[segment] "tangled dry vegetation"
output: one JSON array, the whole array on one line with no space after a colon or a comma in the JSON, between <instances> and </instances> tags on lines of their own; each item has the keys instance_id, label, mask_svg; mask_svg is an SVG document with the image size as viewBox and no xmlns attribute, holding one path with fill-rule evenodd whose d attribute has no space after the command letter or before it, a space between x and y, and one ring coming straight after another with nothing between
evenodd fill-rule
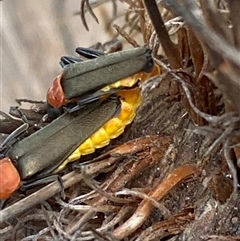
<instances>
[{"instance_id":1,"label":"tangled dry vegetation","mask_svg":"<svg viewBox=\"0 0 240 241\"><path fill-rule=\"evenodd\" d=\"M163 0L158 3L153 0L124 0L130 7L126 13L124 26L114 26L118 33L134 46L138 45L137 39L141 38L153 51L156 63L160 66L162 73L142 85L144 98L134 123L126 130L125 134L99 154L96 162L82 166L80 170L67 171L63 178L66 197L64 201L58 194L59 190L59 183L53 183L40 189L31 190L24 199L18 194L7 201L6 206L0 213L1 223L1 240L82 240L106 240L110 241L121 240L209 240L240 240L240 201L238 187L239 162L240 154L239 145L240 101L240 28L239 1L235 0L194 0ZM107 1L94 1L92 5L86 0L82 0L81 16L85 25L86 7L95 18L94 7ZM112 26L113 19L107 28Z\"/></svg>"}]
</instances>

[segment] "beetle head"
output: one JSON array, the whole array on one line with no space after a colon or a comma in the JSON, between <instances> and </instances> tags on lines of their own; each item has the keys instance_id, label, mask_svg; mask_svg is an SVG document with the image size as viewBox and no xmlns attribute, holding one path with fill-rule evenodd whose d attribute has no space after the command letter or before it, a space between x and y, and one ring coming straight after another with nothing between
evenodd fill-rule
<instances>
[{"instance_id":1,"label":"beetle head","mask_svg":"<svg viewBox=\"0 0 240 241\"><path fill-rule=\"evenodd\" d=\"M52 106L56 108L58 108L65 104L66 101L64 93L61 84L62 73L63 74L62 72L61 74L57 76L55 80L53 82L52 86L48 89L47 96L47 102Z\"/></svg>"},{"instance_id":2,"label":"beetle head","mask_svg":"<svg viewBox=\"0 0 240 241\"><path fill-rule=\"evenodd\" d=\"M6 199L16 190L20 187L21 181L20 176L17 170L10 159L6 157L0 160L0 199Z\"/></svg>"}]
</instances>

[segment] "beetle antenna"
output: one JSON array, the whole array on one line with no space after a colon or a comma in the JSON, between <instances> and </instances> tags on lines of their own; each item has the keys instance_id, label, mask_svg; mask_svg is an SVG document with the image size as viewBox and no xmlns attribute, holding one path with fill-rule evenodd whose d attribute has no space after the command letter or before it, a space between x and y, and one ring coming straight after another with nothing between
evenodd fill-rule
<instances>
[{"instance_id":1,"label":"beetle antenna","mask_svg":"<svg viewBox=\"0 0 240 241\"><path fill-rule=\"evenodd\" d=\"M7 143L14 139L18 137L23 133L29 128L29 124L28 123L24 123L20 126L10 134L8 136L5 140L1 143L0 148L4 148L2 147L6 146Z\"/></svg>"},{"instance_id":2,"label":"beetle antenna","mask_svg":"<svg viewBox=\"0 0 240 241\"><path fill-rule=\"evenodd\" d=\"M0 146L1 150L4 146L6 146L7 143L14 139L18 137L23 133L29 128L29 124L27 118L23 113L22 111L17 108L16 109L16 110L21 118L23 122L23 124L16 129L10 134L7 137L1 144Z\"/></svg>"}]
</instances>

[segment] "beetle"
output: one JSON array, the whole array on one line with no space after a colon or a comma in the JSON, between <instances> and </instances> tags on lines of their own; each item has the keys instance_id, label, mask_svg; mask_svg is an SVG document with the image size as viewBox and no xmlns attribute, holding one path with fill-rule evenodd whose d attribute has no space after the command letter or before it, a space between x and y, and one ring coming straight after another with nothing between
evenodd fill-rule
<instances>
[{"instance_id":1,"label":"beetle","mask_svg":"<svg viewBox=\"0 0 240 241\"><path fill-rule=\"evenodd\" d=\"M89 59L84 61L79 60L76 57L72 59L72 63L66 65L62 59L64 70L61 74L57 76L47 93L47 100L50 111L54 108L61 108L62 106L66 106L70 103L77 102L79 107L80 107L109 93L111 94L118 91L119 88L128 87L132 87L139 79L135 77L132 78L133 82L130 81L129 77L141 72L151 73L154 67L153 60L151 56L151 50L144 47L139 47L139 48L111 53L106 55L91 49L78 48L77 51L81 49L81 55L86 54ZM108 85L108 91L102 89ZM124 82L120 81L123 79L127 81ZM112 86L110 84L118 84Z\"/></svg>"},{"instance_id":2,"label":"beetle","mask_svg":"<svg viewBox=\"0 0 240 241\"><path fill-rule=\"evenodd\" d=\"M43 128L29 136L19 141L17 141L3 152L4 154L0 161L0 199L6 199L17 189L22 185L30 186L34 186L34 183L41 183L44 178L60 171L59 167L75 149L85 143L89 136L93 136L95 132L115 116L119 114L121 108L121 104L118 97L114 96L111 96L102 101L98 100L91 103L79 110L72 113L66 112L62 115ZM96 140L99 137L95 136Z\"/></svg>"}]
</instances>

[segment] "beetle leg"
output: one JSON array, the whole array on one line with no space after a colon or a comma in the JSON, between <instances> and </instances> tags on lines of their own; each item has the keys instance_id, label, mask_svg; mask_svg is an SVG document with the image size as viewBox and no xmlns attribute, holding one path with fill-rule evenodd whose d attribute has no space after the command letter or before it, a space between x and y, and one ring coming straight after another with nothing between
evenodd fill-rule
<instances>
[{"instance_id":1,"label":"beetle leg","mask_svg":"<svg viewBox=\"0 0 240 241\"><path fill-rule=\"evenodd\" d=\"M94 101L96 101L103 98L106 99L108 96L113 95L117 93L122 90L124 89L120 87L121 88L113 88L107 91L98 91L92 94L84 96L80 99L76 101L74 107L67 107L66 111L69 113L71 113L78 110L82 108L88 104Z\"/></svg>"},{"instance_id":2,"label":"beetle leg","mask_svg":"<svg viewBox=\"0 0 240 241\"><path fill-rule=\"evenodd\" d=\"M103 55L105 54L99 50L92 48L77 47L76 51L79 55L84 57L88 59L93 59ZM60 64L63 69L66 65L70 64L84 61L85 60L80 57L70 56L62 56L60 60Z\"/></svg>"},{"instance_id":3,"label":"beetle leg","mask_svg":"<svg viewBox=\"0 0 240 241\"><path fill-rule=\"evenodd\" d=\"M70 64L85 61L79 57L71 56L62 56L60 60L60 63L59 63L63 69L66 65Z\"/></svg>"},{"instance_id":4,"label":"beetle leg","mask_svg":"<svg viewBox=\"0 0 240 241\"><path fill-rule=\"evenodd\" d=\"M9 134L11 133L17 128L23 124L21 120L12 118L11 116L1 111L0 112L0 126L1 134Z\"/></svg>"},{"instance_id":5,"label":"beetle leg","mask_svg":"<svg viewBox=\"0 0 240 241\"><path fill-rule=\"evenodd\" d=\"M79 55L84 57L88 59L93 59L103 55L105 54L101 51L93 48L89 48L79 47L75 49L77 50L76 51ZM85 60L80 57L70 56L62 56L61 59L60 64L63 69L66 65L78 62L81 62Z\"/></svg>"},{"instance_id":6,"label":"beetle leg","mask_svg":"<svg viewBox=\"0 0 240 241\"><path fill-rule=\"evenodd\" d=\"M76 51L79 55L84 57L88 59L93 59L103 55L105 54L101 51L93 48L89 48L79 47L76 50ZM63 68L67 65L70 64L84 61L85 60L80 57L70 56L62 56L60 62L61 67Z\"/></svg>"},{"instance_id":7,"label":"beetle leg","mask_svg":"<svg viewBox=\"0 0 240 241\"><path fill-rule=\"evenodd\" d=\"M101 44L97 47L91 47L87 48L81 47L76 48L76 51L79 55L84 57L88 59L93 59L103 55L106 54L119 51L122 50L122 44L119 39L116 39L112 40L103 44ZM60 64L62 68L69 64L83 61L83 59L79 57L71 56L62 56L61 59Z\"/></svg>"},{"instance_id":8,"label":"beetle leg","mask_svg":"<svg viewBox=\"0 0 240 241\"><path fill-rule=\"evenodd\" d=\"M65 199L65 195L63 181L60 175L55 174L53 175L40 178L42 179L35 180L31 180L24 182L23 181L20 189L23 191L27 191L25 190L30 189L38 186L42 184L46 184L50 183L54 181L57 181L59 183L60 189L60 193L62 198Z\"/></svg>"},{"instance_id":9,"label":"beetle leg","mask_svg":"<svg viewBox=\"0 0 240 241\"><path fill-rule=\"evenodd\" d=\"M16 109L23 122L23 124L16 129L10 134L8 136L5 140L1 143L0 148L1 149L6 146L6 144L22 135L29 127L29 124L27 119L25 115L17 108L18 109Z\"/></svg>"},{"instance_id":10,"label":"beetle leg","mask_svg":"<svg viewBox=\"0 0 240 241\"><path fill-rule=\"evenodd\" d=\"M75 51L81 56L82 56L88 59L93 59L106 54L102 53L104 52L91 48L78 47Z\"/></svg>"},{"instance_id":11,"label":"beetle leg","mask_svg":"<svg viewBox=\"0 0 240 241\"><path fill-rule=\"evenodd\" d=\"M139 82L137 78L136 83L131 83L130 87L128 86L120 86L116 84L114 84L118 87L113 87L107 90L101 90L94 93L83 96L78 100L75 102L73 102L77 104L75 105L73 106L75 107L70 107L70 105L66 108L67 112L71 113L78 110L82 108L88 104L92 102L103 98L107 98L108 96L116 94L123 90L130 89L132 89L138 86L139 84ZM127 82L130 83L130 82L131 81Z\"/></svg>"},{"instance_id":12,"label":"beetle leg","mask_svg":"<svg viewBox=\"0 0 240 241\"><path fill-rule=\"evenodd\" d=\"M18 137L28 129L29 125L28 123L23 123L22 125L15 130L10 134L8 136L5 140L1 143L0 148L2 148L9 142L14 139Z\"/></svg>"},{"instance_id":13,"label":"beetle leg","mask_svg":"<svg viewBox=\"0 0 240 241\"><path fill-rule=\"evenodd\" d=\"M46 102L44 103L38 103L30 108L31 109L20 109L17 107L10 107L10 109L9 114L17 118L21 118L21 114L19 114L19 111L25 116L27 121L26 121L29 125L27 132L25 132L24 136L27 136L31 134L37 130L42 128L43 126L47 124L48 123L43 123L43 117L47 112L47 106ZM11 133L12 132L21 125L22 125L22 121L18 120L17 120L20 124L13 129L12 129ZM1 128L2 124L1 122L0 124L0 128ZM15 123L16 121L16 119L12 119L14 120ZM12 124L13 122L9 123ZM5 129L0 129L2 130L4 130Z\"/></svg>"}]
</instances>

